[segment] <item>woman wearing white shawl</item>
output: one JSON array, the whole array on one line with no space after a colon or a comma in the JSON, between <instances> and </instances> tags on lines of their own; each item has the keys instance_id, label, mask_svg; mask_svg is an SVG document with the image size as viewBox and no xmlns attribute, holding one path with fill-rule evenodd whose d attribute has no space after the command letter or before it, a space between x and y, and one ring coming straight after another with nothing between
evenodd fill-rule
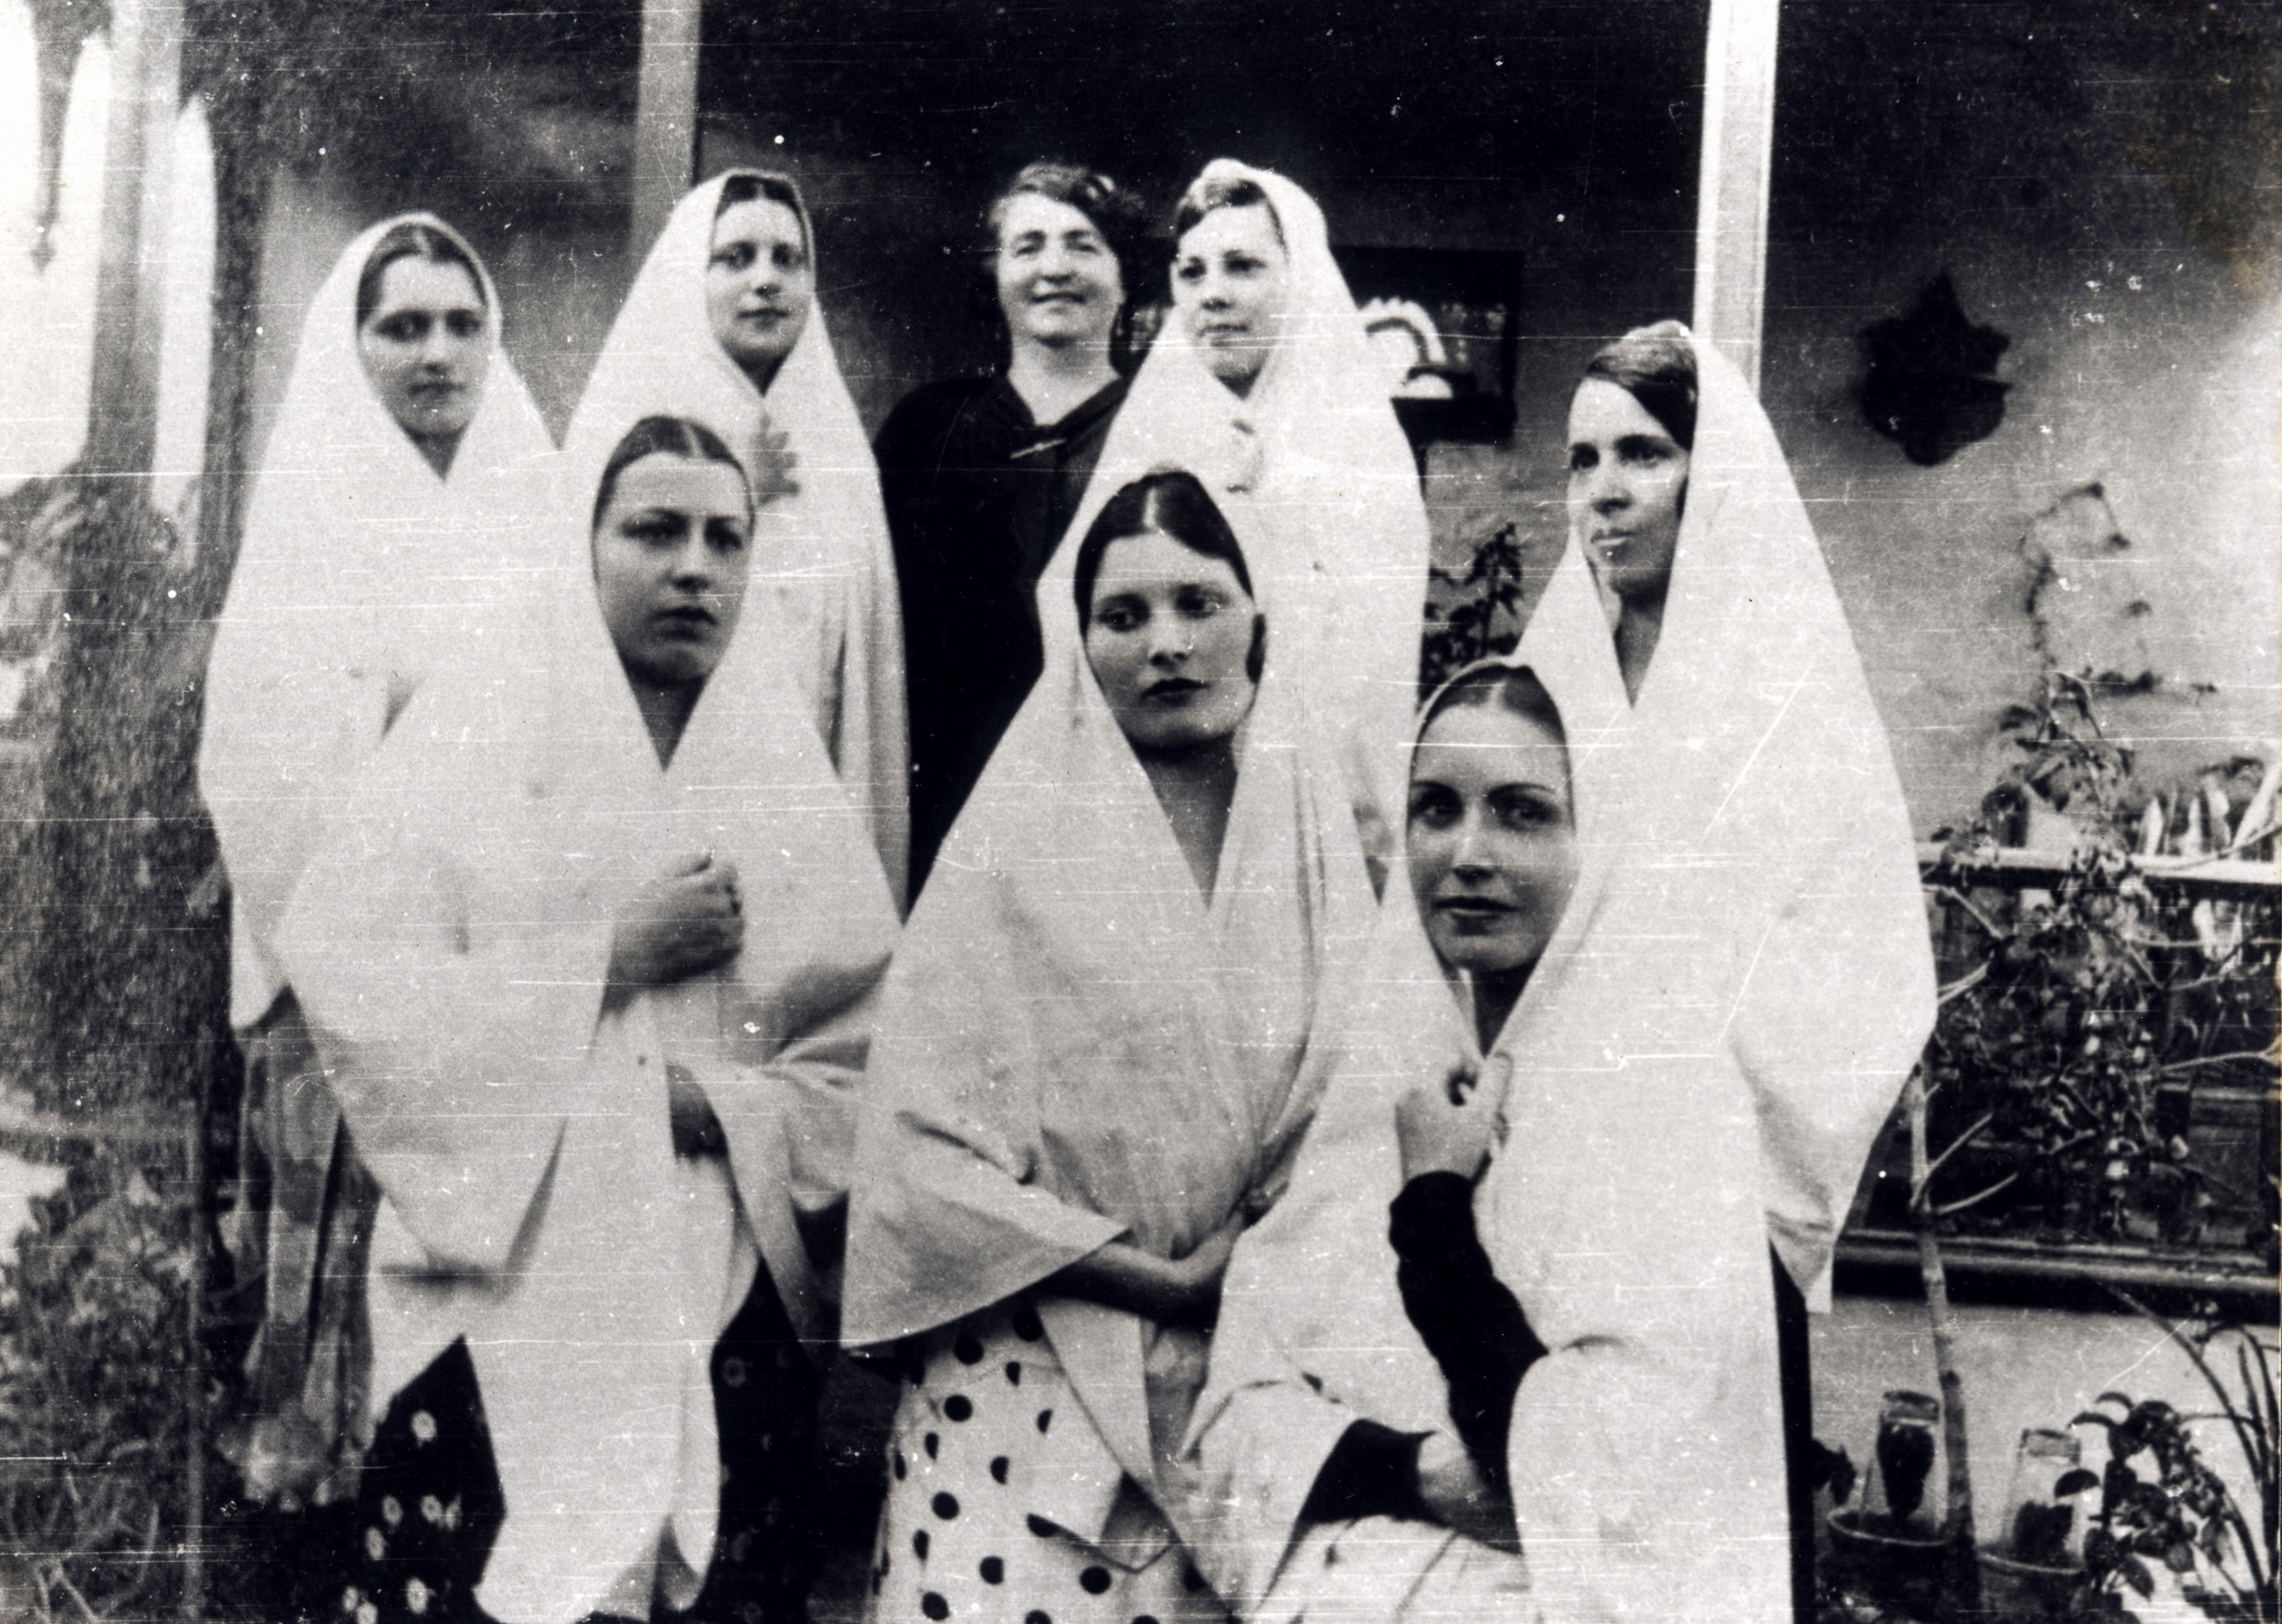
<instances>
[{"instance_id":1,"label":"woman wearing white shawl","mask_svg":"<svg viewBox=\"0 0 2282 1624\"><path fill-rule=\"evenodd\" d=\"M1666 916L1647 952L1712 966L1706 989L1722 1012L1715 1064L1748 1087L1758 1114L1768 1237L1780 1262L1795 1563L1812 1561L1805 1311L1827 1311L1832 1252L1870 1148L1932 1026L1935 982L1910 827L1879 718L1809 519L1771 424L1745 381L1718 351L1668 322L1628 335L1596 357L1576 393L1570 422L1572 542L1520 644L1567 718L1587 802L1608 811L1608 839L1653 864Z\"/></svg>"},{"instance_id":2,"label":"woman wearing white shawl","mask_svg":"<svg viewBox=\"0 0 2282 1624\"><path fill-rule=\"evenodd\" d=\"M1568 879L1536 877L1528 955L1468 972L1439 956L1412 883L1443 913L1448 889L1407 864L1384 900L1372 948L1335 1004L1346 1019L1312 1057L1330 1076L1283 1201L1238 1244L1190 1449L1199 1481L1195 1548L1207 1574L1248 1621L1334 1615L1357 1620L1485 1616L1559 1623L1774 1620L1787 1606L1776 1362L1752 1104L1739 1078L1707 1058L1722 1018L1700 965L1639 948L1666 925L1651 862L1605 839L1589 775L1555 767L1534 794L1575 807ZM1422 1262L1448 1268L1460 1249L1397 1239L1414 1191L1410 1115L1472 1075L1481 1136L1460 1163L1457 1221L1478 1234L1476 1301L1434 1304L1441 1315L1496 1324L1489 1298L1507 1309L1502 1393L1464 1389L1412 1321L1408 1272ZM1524 671L1498 663L1460 674L1424 713L1421 771L1431 746L1492 762L1498 738L1477 732L1442 739L1443 707L1478 686L1493 707ZM1360 1497L1325 1483L1376 1452L1383 1483ZM1433 809L1422 791L1406 837L1415 856ZM1466 883L1493 896L1500 870L1488 865ZM1560 732L1544 726L1535 754L1559 756ZM1347 1439L1377 1429L1388 1448L1359 1451ZM1452 1528L1521 1550L1519 1561Z\"/></svg>"},{"instance_id":3,"label":"woman wearing white shawl","mask_svg":"<svg viewBox=\"0 0 2282 1624\"><path fill-rule=\"evenodd\" d=\"M1278 659L1342 752L1356 812L1373 862L1383 862L1400 811L1399 751L1415 702L1430 540L1412 452L1391 409L1385 378L1331 249L1323 212L1303 190L1279 173L1223 158L1209 164L1182 200L1171 288L1176 309L1136 374L1070 532L1082 536L1110 495L1148 468L1168 465L1194 468L1249 537L1254 572L1283 602ZM1257 256L1271 274L1264 305L1228 272L1232 261ZM1040 585L1041 601L1051 609L1066 596L1071 548L1063 546Z\"/></svg>"},{"instance_id":4,"label":"woman wearing white shawl","mask_svg":"<svg viewBox=\"0 0 2282 1624\"><path fill-rule=\"evenodd\" d=\"M206 676L199 776L233 894L231 1018L249 1063L248 1154L268 1164L271 1206L239 1241L243 1262L267 1273L264 1324L248 1359L256 1411L242 1466L255 1495L330 1494L322 1475L341 1462L344 1428L362 1402L351 1296L370 1197L352 1157L341 1157L333 1224L320 1224L340 1144L338 1108L314 1074L307 1036L277 954L276 934L294 883L392 721L437 665L517 627L545 562L543 475L554 447L502 344L499 293L466 241L433 215L415 213L376 223L351 242L313 299L251 505Z\"/></svg>"},{"instance_id":5,"label":"woman wearing white shawl","mask_svg":"<svg viewBox=\"0 0 2282 1624\"><path fill-rule=\"evenodd\" d=\"M732 1314L778 1322L771 1368L715 1368L728 1388L780 1388L786 1426L797 1430L807 1377L794 1342L831 1335L801 1225L834 1209L845 1186L852 1089L864 1065L867 1001L893 946L895 914L863 820L843 791L763 622L736 627L751 514L740 470L707 431L654 419L599 438L608 462L572 463L589 510L560 525L549 655L536 671L512 662L424 692L376 760L338 838L301 884L286 932L287 958L361 1151L386 1196L373 1242L374 1393L391 1406L360 1496L358 1606L382 1617L474 1617L466 1596L504 1624L564 1624L597 1609L644 1619L654 1599L688 1606L713 1555L721 1486L708 1357ZM679 563L635 623L665 644L709 643L718 664L665 681L627 639L615 549L677 548L702 530L713 564ZM474 1472L462 1497L388 1491L429 1471L423 1457ZM791 1504L754 1507L779 1563L798 1566ZM718 931L707 957L665 963L654 944L665 928ZM481 1439L487 1427L504 1518L485 1560ZM729 1439L779 1462L798 1476L797 1438ZM422 1398L467 1381L481 1394L449 1414Z\"/></svg>"},{"instance_id":6,"label":"woman wearing white shawl","mask_svg":"<svg viewBox=\"0 0 2282 1624\"><path fill-rule=\"evenodd\" d=\"M1173 1548L1185 1493L1169 1463L1200 1380L1220 1267L1242 1221L1270 1202L1311 1103L1298 1074L1327 959L1363 933L1371 907L1366 873L1335 761L1312 743L1278 655L1279 584L1252 576L1198 480L1160 472L1104 507L1047 615L1077 625L1082 582L1097 627L1117 604L1106 585L1127 549L1157 543L1176 566L1228 570L1265 623L1265 663L1240 732L1209 739L1232 776L1217 864L1190 846L1199 807L1156 777L1078 635L1049 639L1046 669L968 802L908 926L883 1001L853 1186L844 1338L852 1346L917 1339L891 1448L893 1479L875 1577L874 1616L1130 1619L1222 1611Z\"/></svg>"},{"instance_id":7,"label":"woman wearing white shawl","mask_svg":"<svg viewBox=\"0 0 2282 1624\"><path fill-rule=\"evenodd\" d=\"M766 610L812 704L816 728L851 796L864 812L883 868L897 898L905 895L908 843L907 747L900 609L892 549L873 454L814 298L815 239L812 218L789 176L736 169L710 178L680 200L653 247L613 323L567 435L566 452L598 457L594 441L643 414L681 415L713 426L750 466L769 442L769 455L789 461L790 490L764 511L754 561L752 612Z\"/></svg>"}]
</instances>

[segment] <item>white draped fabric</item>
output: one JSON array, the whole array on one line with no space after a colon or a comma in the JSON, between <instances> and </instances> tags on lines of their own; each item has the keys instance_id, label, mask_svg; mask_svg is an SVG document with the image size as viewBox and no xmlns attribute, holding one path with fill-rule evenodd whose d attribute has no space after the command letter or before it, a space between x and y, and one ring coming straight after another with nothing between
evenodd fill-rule
<instances>
[{"instance_id":1,"label":"white draped fabric","mask_svg":"<svg viewBox=\"0 0 2282 1624\"><path fill-rule=\"evenodd\" d=\"M862 812L844 793L812 726L811 704L759 615L747 618L701 697L669 768L662 769L595 602L586 514L621 424L602 425L566 475L578 513L557 523L544 656L535 666L510 660L424 690L375 760L352 811L301 885L285 931L286 958L361 1150L387 1197L373 1245L374 1400L384 1401L455 1336L466 1337L480 1383L508 1514L476 1599L505 1624L560 1624L603 1607L646 1608L651 1568L669 1523L683 1558L702 1566L712 1546L719 1476L707 1356L751 1281L756 1245L797 1327L829 1337L829 1318L795 1221L836 1202L844 1188L872 995L894 944L896 915ZM747 923L741 956L717 970L604 1008L614 913L629 893L670 859L706 850L738 865ZM668 1069L694 1077L726 1129L727 1158L676 1158L667 1126Z\"/></svg>"},{"instance_id":2,"label":"white draped fabric","mask_svg":"<svg viewBox=\"0 0 2282 1624\"><path fill-rule=\"evenodd\" d=\"M442 478L382 404L357 353L356 288L373 248L392 228L415 222L466 246L443 221L420 213L382 220L347 246L311 302L263 467L256 477L242 541L207 671L198 777L233 888L232 1024L245 1029L265 1014L285 984L274 937L296 880L398 709L435 667L518 632L546 565L550 435L501 345L498 292L478 259L490 354L479 404Z\"/></svg>"},{"instance_id":3,"label":"white draped fabric","mask_svg":"<svg viewBox=\"0 0 2282 1624\"><path fill-rule=\"evenodd\" d=\"M1318 1528L1301 1524L1300 1511L1340 1434L1362 1418L1407 1432L1453 1431L1444 1376L1403 1310L1387 1210L1402 1185L1393 1108L1414 1084L1439 1083L1460 1062L1481 1066L1465 987L1442 972L1405 881L1390 885L1371 950L1327 1002L1340 1019L1311 1055L1329 1079L1284 1200L1240 1242L1228 1276L1210 1377L1192 1433L1198 1560L1244 1617L1283 1619L1312 1611L1409 1619L1443 1607L1548 1622L1778 1619L1789 1610L1785 1484L1770 1270L1762 1231L1753 1110L1741 1081L1716 1059L1719 1020L1697 962L1649 947L1667 927L1655 878L1635 851L1598 839L1596 809L1580 809L1585 865L1567 913L1488 1058L1513 1070L1497 1147L1475 1193L1476 1225L1493 1268L1549 1352L1522 1378L1506 1448L1527 1589L1508 1563L1439 1527L1380 1518Z\"/></svg>"},{"instance_id":4,"label":"white draped fabric","mask_svg":"<svg viewBox=\"0 0 2282 1624\"><path fill-rule=\"evenodd\" d=\"M1523 639L1519 656L1540 673L1566 718L1582 802L1604 822L1598 837L1631 854L1661 899L1661 921L1638 952L1691 964L1718 1017L1715 1063L1748 1086L1759 1116L1769 1238L1814 1308L1827 1307L1831 1252L1871 1147L1932 1026L1935 983L1910 826L1881 722L1814 532L1772 427L1747 383L1714 346L1695 345L1701 398L1682 521L1660 635L1636 706L1627 701L1605 608L1574 539Z\"/></svg>"},{"instance_id":5,"label":"white draped fabric","mask_svg":"<svg viewBox=\"0 0 2282 1624\"><path fill-rule=\"evenodd\" d=\"M707 309L705 279L720 193L728 179L758 172L730 171L702 183L675 206L614 320L566 436L566 452L600 460L594 443L612 428L654 414L687 417L713 428L752 469L765 437L790 459L795 491L769 504L757 528L754 573L746 614L770 623L769 636L792 645L791 665L812 700L815 727L851 795L865 813L882 865L899 900L905 893L908 843L907 749L900 607L893 556L873 453L837 361L821 300L763 397L714 338ZM799 211L814 265L817 237L805 205Z\"/></svg>"},{"instance_id":6,"label":"white draped fabric","mask_svg":"<svg viewBox=\"0 0 2282 1624\"><path fill-rule=\"evenodd\" d=\"M1247 396L1239 397L1214 377L1176 313L1149 351L1107 440L1074 522L1038 589L1050 629L1067 594L1077 541L1115 491L1156 466L1192 468L1254 539L1253 577L1272 581L1287 610L1280 624L1279 660L1341 750L1356 813L1374 858L1384 858L1400 807L1398 755L1416 700L1430 539L1415 460L1388 400L1384 365L1371 356L1363 323L1331 251L1323 212L1303 189L1276 173L1222 158L1207 166L1199 180L1251 180L1270 198L1290 257L1289 309L1276 344Z\"/></svg>"},{"instance_id":7,"label":"white draped fabric","mask_svg":"<svg viewBox=\"0 0 2282 1624\"><path fill-rule=\"evenodd\" d=\"M1030 1287L1115 1238L1164 1256L1183 1256L1240 1210L1261 1210L1281 1188L1283 1165L1314 1102L1300 1068L1329 960L1362 939L1372 907L1366 872L1334 755L1314 740L1278 655L1282 582L1254 579L1268 625L1268 670L1240 738L1240 770L1213 889L1202 896L1144 771L1104 700L1075 635L1049 635L1046 669L968 802L907 927L883 999L852 1198L845 1330L850 1345L883 1343L954 1323ZM1054 1430L1070 1500L1031 1509L1089 1539L1099 1535L1121 1474L1159 1494L1158 1458L1177 1441L1202 1372L1203 1337L1092 1304L1047 1295L1038 1311L1094 1426ZM1068 574L1043 603L1050 623L1077 624Z\"/></svg>"}]
</instances>

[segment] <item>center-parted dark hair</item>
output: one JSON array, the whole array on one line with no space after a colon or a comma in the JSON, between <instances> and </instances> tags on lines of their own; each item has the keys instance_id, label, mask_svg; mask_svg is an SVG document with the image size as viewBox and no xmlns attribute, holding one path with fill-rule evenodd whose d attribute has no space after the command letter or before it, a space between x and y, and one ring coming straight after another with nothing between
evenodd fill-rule
<instances>
[{"instance_id":1,"label":"center-parted dark hair","mask_svg":"<svg viewBox=\"0 0 2282 1624\"><path fill-rule=\"evenodd\" d=\"M1265 209L1280 243L1285 243L1281 220L1267 192L1255 182L1244 177L1199 178L1180 199L1175 216L1176 242L1215 209L1260 206Z\"/></svg>"},{"instance_id":2,"label":"center-parted dark hair","mask_svg":"<svg viewBox=\"0 0 2282 1624\"><path fill-rule=\"evenodd\" d=\"M1131 353L1132 320L1142 278L1136 273L1161 259L1161 250L1153 248L1146 213L1140 201L1104 173L1050 158L1027 163L993 198L981 216L981 252L984 273L979 301L1002 358L1008 353L1010 339L998 298L994 265L1005 217L1015 197L1033 194L1078 210L1099 233L1117 262L1125 294L1112 328L1109 360L1119 372L1128 372L1138 358Z\"/></svg>"},{"instance_id":3,"label":"center-parted dark hair","mask_svg":"<svg viewBox=\"0 0 2282 1624\"><path fill-rule=\"evenodd\" d=\"M1692 345L1686 329L1675 321L1668 320L1631 330L1596 352L1585 369L1584 377L1612 382L1630 393L1681 448L1691 451L1699 403L1699 379Z\"/></svg>"},{"instance_id":4,"label":"center-parted dark hair","mask_svg":"<svg viewBox=\"0 0 2282 1624\"><path fill-rule=\"evenodd\" d=\"M737 470L747 490L748 512L753 504L756 483L725 442L706 425L686 418L660 415L642 419L623 436L605 464L600 477L589 528L597 527L613 495L618 479L624 469L649 456L665 454L695 460L718 462ZM773 481L759 482L764 491L773 495Z\"/></svg>"},{"instance_id":5,"label":"center-parted dark hair","mask_svg":"<svg viewBox=\"0 0 2282 1624\"><path fill-rule=\"evenodd\" d=\"M474 288L477 302L487 307L483 277L468 250L451 236L422 222L407 221L392 227L377 241L360 274L355 299L355 325L361 329L377 307L386 270L393 264L404 258L417 258L439 265L456 265L465 268Z\"/></svg>"},{"instance_id":6,"label":"center-parted dark hair","mask_svg":"<svg viewBox=\"0 0 2282 1624\"><path fill-rule=\"evenodd\" d=\"M1525 666L1488 665L1454 680L1433 699L1419 729L1420 739L1444 711L1462 707L1483 708L1495 707L1540 724L1565 747L1565 731L1554 698L1532 669Z\"/></svg>"},{"instance_id":7,"label":"center-parted dark hair","mask_svg":"<svg viewBox=\"0 0 2282 1624\"><path fill-rule=\"evenodd\" d=\"M1082 540L1073 567L1073 592L1081 632L1090 629L1095 585L1106 550L1115 541L1152 532L1164 534L1199 556L1226 562L1247 596L1256 596L1242 550L1229 522L1199 479L1185 469L1157 469L1122 487L1107 502ZM1265 617L1256 616L1253 639L1247 664L1248 676L1257 684L1265 667Z\"/></svg>"},{"instance_id":8,"label":"center-parted dark hair","mask_svg":"<svg viewBox=\"0 0 2282 1624\"><path fill-rule=\"evenodd\" d=\"M813 259L813 246L809 240L808 220L800 194L790 182L780 176L738 172L726 177L717 202L715 220L738 204L757 201L775 202L790 210L801 225L803 253Z\"/></svg>"}]
</instances>

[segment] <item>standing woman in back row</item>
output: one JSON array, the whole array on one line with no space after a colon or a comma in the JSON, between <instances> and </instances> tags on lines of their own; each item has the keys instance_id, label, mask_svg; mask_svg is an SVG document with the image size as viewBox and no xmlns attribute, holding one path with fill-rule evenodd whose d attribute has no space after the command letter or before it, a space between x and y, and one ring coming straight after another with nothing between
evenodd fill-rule
<instances>
[{"instance_id":1,"label":"standing woman in back row","mask_svg":"<svg viewBox=\"0 0 2282 1624\"><path fill-rule=\"evenodd\" d=\"M1910 827L1883 728L1812 526L1766 414L1732 364L1675 321L1628 333L1594 356L1574 396L1568 424L1570 546L1523 635L1518 656L1544 677L1568 728L1582 804L1610 809L1601 841L1659 857L1638 902L1661 921L1638 936L1633 965L1643 997L1630 1043L1635 1055L1670 1051L1650 1026L1654 989L1691 979L1726 1016L1705 1065L1709 1088L1740 1077L1757 1115L1760 1189L1773 1263L1790 1483L1794 1586L1803 1610L1811 1598L1812 1488L1801 1472L1810 1430L1806 1312L1828 1310L1833 1247L1871 1146L1932 1025L1935 983Z\"/></svg>"},{"instance_id":2,"label":"standing woman in back row","mask_svg":"<svg viewBox=\"0 0 2282 1624\"><path fill-rule=\"evenodd\" d=\"M1002 372L926 384L901 401L875 443L903 599L911 726L914 893L968 796L1043 665L1035 586L1075 512L1131 380L1130 319L1144 265L1143 226L1136 203L1107 176L1058 162L1030 163L992 202L985 216L993 312L1008 350Z\"/></svg>"},{"instance_id":3,"label":"standing woman in back row","mask_svg":"<svg viewBox=\"0 0 2282 1624\"><path fill-rule=\"evenodd\" d=\"M749 613L770 627L762 635L790 640L814 724L870 836L899 903L905 893L908 830L903 647L895 568L873 456L817 304L814 222L789 176L737 169L707 180L677 204L626 297L570 427L565 452L583 466L608 454L593 442L614 425L655 414L690 417L719 431L748 467L789 463L790 491L763 509L755 536Z\"/></svg>"},{"instance_id":4,"label":"standing woman in back row","mask_svg":"<svg viewBox=\"0 0 2282 1624\"><path fill-rule=\"evenodd\" d=\"M380 222L351 241L312 300L251 504L207 673L198 777L226 866L232 902L231 1020L248 1063L247 1158L268 1169L266 1210L240 1213L233 1244L242 1271L267 1275L262 1324L247 1362L253 1409L239 1463L254 1498L326 1503L339 1491L329 1476L354 1461L362 1398L355 1294L372 1197L330 1092L319 1080L299 1005L278 956L276 935L288 899L325 827L411 697L445 659L509 636L523 620L545 563L543 476L554 446L502 346L499 294L467 241L434 215L415 213Z\"/></svg>"},{"instance_id":5,"label":"standing woman in back row","mask_svg":"<svg viewBox=\"0 0 2282 1624\"><path fill-rule=\"evenodd\" d=\"M1256 543L1254 567L1285 607L1278 651L1285 672L1341 750L1350 799L1376 873L1383 874L1401 817L1400 756L1415 701L1429 546L1429 528L1414 461L1314 199L1283 175L1222 158L1208 165L1179 203L1170 285L1174 313L1137 373L1073 526L1080 534L1113 493L1154 466L1194 468ZM1058 556L1040 601L1049 605L1067 593L1068 564Z\"/></svg>"}]
</instances>

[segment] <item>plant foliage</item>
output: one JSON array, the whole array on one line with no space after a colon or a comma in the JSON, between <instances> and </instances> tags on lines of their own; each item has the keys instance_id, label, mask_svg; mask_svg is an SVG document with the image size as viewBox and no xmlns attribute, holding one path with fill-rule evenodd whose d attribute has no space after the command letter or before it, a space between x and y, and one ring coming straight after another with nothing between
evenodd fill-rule
<instances>
[{"instance_id":1,"label":"plant foliage","mask_svg":"<svg viewBox=\"0 0 2282 1624\"><path fill-rule=\"evenodd\" d=\"M1419 694L1422 700L1459 671L1478 661L1513 651L1521 636L1523 577L1523 554L1517 525L1510 521L1476 541L1467 571L1461 575L1434 566L1423 641Z\"/></svg>"},{"instance_id":2,"label":"plant foliage","mask_svg":"<svg viewBox=\"0 0 2282 1624\"><path fill-rule=\"evenodd\" d=\"M2217 1417L2185 1415L2158 1399L2135 1402L2124 1393L2107 1392L2073 1424L2100 1426L2109 1437L2109 1459L2102 1475L2081 1472L2057 1485L2062 1492L2100 1486L2100 1507L2086 1537L2087 1577L2076 1598L2078 1616L2119 1615L2130 1619L2126 1595L2146 1599L2154 1596L2157 1562L2175 1575L2182 1596L2219 1624L2274 1624L2277 1618L2277 1348L2231 1321L2187 1329L2154 1315L2128 1297L2133 1307L2158 1324L2189 1356L2222 1407ZM2259 1503L2255 1524L2203 1456L2191 1422L2224 1418L2255 1482Z\"/></svg>"},{"instance_id":3,"label":"plant foliage","mask_svg":"<svg viewBox=\"0 0 2282 1624\"><path fill-rule=\"evenodd\" d=\"M1952 906L1951 957L1979 961L1952 981L1928 1055L1937 1171L1944 1176L1933 1209L1954 1228L1989 1220L2084 1239L2246 1245L2274 1259L2277 1182L2272 1170L2245 1179L2206 1163L2187 1132L2192 1088L2224 1081L2271 1092L2276 1083L2277 917L2273 903L2216 904L2150 885L2142 857L2183 843L2202 855L2238 809L2245 822L2259 812L2238 762L2208 770L2193 784L2154 794L2134 781L2130 754L2101 736L2082 685L2056 676L2018 739L2025 757L1984 804L1984 817L1952 839L1932 881ZM2004 896L1975 888L1975 879L2025 818L2057 812L2072 841L2063 877L2048 889ZM2271 843L2271 833L2242 828L2238 850Z\"/></svg>"}]
</instances>

